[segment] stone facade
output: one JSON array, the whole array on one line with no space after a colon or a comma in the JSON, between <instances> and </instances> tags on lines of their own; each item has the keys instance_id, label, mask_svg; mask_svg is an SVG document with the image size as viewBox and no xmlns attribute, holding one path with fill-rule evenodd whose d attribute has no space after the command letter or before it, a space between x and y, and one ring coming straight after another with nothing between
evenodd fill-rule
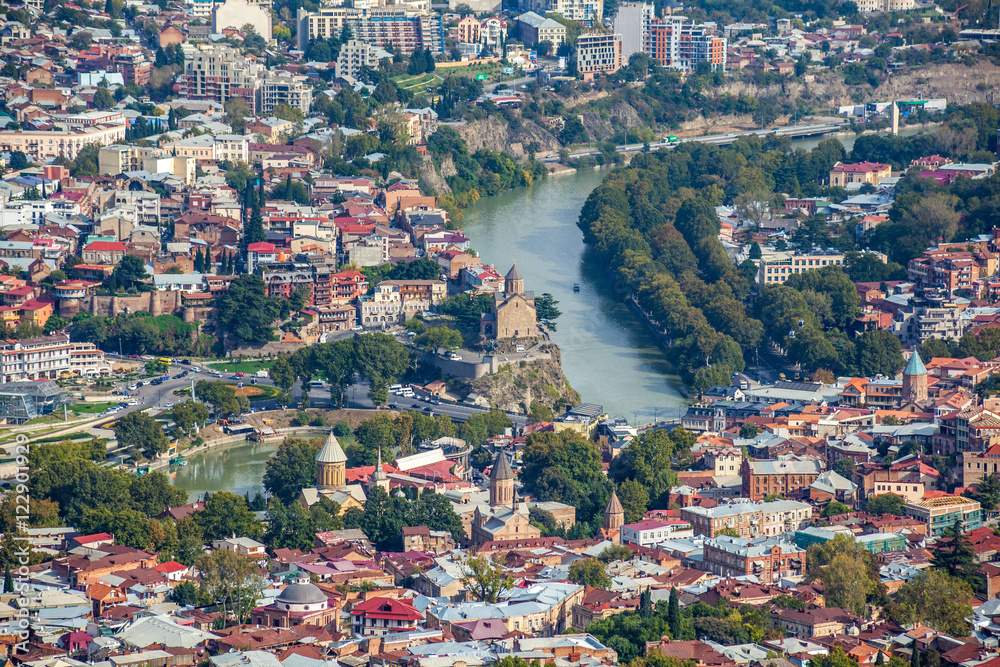
<instances>
[{"instance_id":1,"label":"stone facade","mask_svg":"<svg viewBox=\"0 0 1000 667\"><path fill-rule=\"evenodd\" d=\"M524 291L524 281L515 264L505 276L505 287L503 293L495 293L491 312L482 316L480 335L485 338L499 340L517 338L530 338L536 335L538 327L534 296L533 292Z\"/></svg>"}]
</instances>

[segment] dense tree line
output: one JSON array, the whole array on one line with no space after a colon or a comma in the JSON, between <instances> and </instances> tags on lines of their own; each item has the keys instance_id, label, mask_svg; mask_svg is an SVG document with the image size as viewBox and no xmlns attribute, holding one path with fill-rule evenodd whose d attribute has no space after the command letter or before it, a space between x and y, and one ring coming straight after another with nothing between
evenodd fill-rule
<instances>
[{"instance_id":1,"label":"dense tree line","mask_svg":"<svg viewBox=\"0 0 1000 667\"><path fill-rule=\"evenodd\" d=\"M616 272L667 339L670 358L691 387L701 391L715 384L727 384L732 372L744 370L744 355L769 338L788 351L790 359L810 371L823 369L838 373L891 374L903 366L898 342L885 332L869 332L854 341L844 331L858 313L858 298L849 277L835 266L800 274L783 285L765 287L749 309L746 305L756 292L757 266L749 259L736 267L719 240L720 222L714 207L728 202L747 218L763 217L775 205L776 193L818 193L818 184L836 162L846 158L842 146L834 140L823 141L814 151L791 150L790 143L772 138L739 140L728 149L687 142L670 151L637 155L629 166L616 168L590 196L582 211L579 224L587 241ZM859 272L870 271L867 258L855 257Z\"/></svg>"},{"instance_id":2,"label":"dense tree line","mask_svg":"<svg viewBox=\"0 0 1000 667\"><path fill-rule=\"evenodd\" d=\"M100 348L110 352L121 352L125 354L151 354L171 356L180 355L202 355L210 352L211 340L207 337L197 335L198 323L188 323L173 315L153 315L147 312L130 313L122 313L114 317L104 317L81 313L74 317L69 328L73 340L93 343Z\"/></svg>"}]
</instances>

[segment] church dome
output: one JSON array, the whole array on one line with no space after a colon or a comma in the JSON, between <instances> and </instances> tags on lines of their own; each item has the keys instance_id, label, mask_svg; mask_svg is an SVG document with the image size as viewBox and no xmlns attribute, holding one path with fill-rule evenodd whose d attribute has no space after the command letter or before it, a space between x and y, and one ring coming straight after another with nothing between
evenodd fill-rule
<instances>
[{"instance_id":1,"label":"church dome","mask_svg":"<svg viewBox=\"0 0 1000 667\"><path fill-rule=\"evenodd\" d=\"M327 600L327 596L318 587L311 583L297 583L289 584L275 599L275 602L283 604L290 604L295 605L325 603Z\"/></svg>"}]
</instances>

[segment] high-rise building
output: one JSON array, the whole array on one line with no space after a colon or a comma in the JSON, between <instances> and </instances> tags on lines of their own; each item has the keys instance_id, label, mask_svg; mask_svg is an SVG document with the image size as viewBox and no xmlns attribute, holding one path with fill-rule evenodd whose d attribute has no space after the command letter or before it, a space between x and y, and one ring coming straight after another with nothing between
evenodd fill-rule
<instances>
[{"instance_id":1,"label":"high-rise building","mask_svg":"<svg viewBox=\"0 0 1000 667\"><path fill-rule=\"evenodd\" d=\"M599 0L523 0L520 5L521 11L530 11L543 16L549 13L555 13L567 19L583 23L590 27L600 26L603 18L603 3Z\"/></svg>"},{"instance_id":2,"label":"high-rise building","mask_svg":"<svg viewBox=\"0 0 1000 667\"><path fill-rule=\"evenodd\" d=\"M646 37L649 33L652 22L655 15L655 5L643 2L625 2L620 4L613 20L613 31L622 36L622 55L624 63L628 63L629 58L634 54L645 50Z\"/></svg>"},{"instance_id":3,"label":"high-rise building","mask_svg":"<svg viewBox=\"0 0 1000 667\"><path fill-rule=\"evenodd\" d=\"M611 74L621 69L623 62L622 53L622 36L618 34L591 33L579 35L577 41L577 70L586 78L592 78L594 74Z\"/></svg>"},{"instance_id":4,"label":"high-rise building","mask_svg":"<svg viewBox=\"0 0 1000 667\"><path fill-rule=\"evenodd\" d=\"M356 40L351 40L342 46L336 62L335 75L339 77L357 77L364 66L376 70L382 58L391 58L392 54L379 47Z\"/></svg>"},{"instance_id":5,"label":"high-rise building","mask_svg":"<svg viewBox=\"0 0 1000 667\"><path fill-rule=\"evenodd\" d=\"M689 23L684 16L667 16L662 18L655 18L651 21L649 31L647 35L645 51L660 64L665 67L681 70L693 70L702 62L709 62L713 69L724 69L726 62L726 39L714 35L705 27Z\"/></svg>"},{"instance_id":6,"label":"high-rise building","mask_svg":"<svg viewBox=\"0 0 1000 667\"><path fill-rule=\"evenodd\" d=\"M215 101L224 104L231 99L240 98L246 101L252 113L257 114L261 108L263 83L267 72L266 66L253 59L241 55L232 47L215 45L201 48L185 64L185 72L179 79L182 96L190 99Z\"/></svg>"},{"instance_id":7,"label":"high-rise building","mask_svg":"<svg viewBox=\"0 0 1000 667\"><path fill-rule=\"evenodd\" d=\"M269 74L264 81L262 96L262 113L270 113L278 104L286 104L305 113L309 112L312 100L312 89L306 77L282 71Z\"/></svg>"},{"instance_id":8,"label":"high-rise building","mask_svg":"<svg viewBox=\"0 0 1000 667\"><path fill-rule=\"evenodd\" d=\"M307 49L310 39L339 37L345 25L351 28L355 40L386 49L394 48L406 56L418 49L428 49L436 53L442 52L444 40L443 29L440 16L417 11L408 6L393 5L384 7L362 8L323 8L317 12L309 13L300 9L297 19L298 23L299 49Z\"/></svg>"}]
</instances>

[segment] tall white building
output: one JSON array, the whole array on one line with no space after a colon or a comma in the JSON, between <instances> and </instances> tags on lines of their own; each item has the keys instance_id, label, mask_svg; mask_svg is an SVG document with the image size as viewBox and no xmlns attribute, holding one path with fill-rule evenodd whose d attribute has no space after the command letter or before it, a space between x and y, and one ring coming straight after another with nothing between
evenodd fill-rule
<instances>
[{"instance_id":1,"label":"tall white building","mask_svg":"<svg viewBox=\"0 0 1000 667\"><path fill-rule=\"evenodd\" d=\"M350 40L341 47L340 53L336 62L335 74L338 78L346 76L357 77L364 66L376 70L382 58L392 58L392 54L382 48L356 40Z\"/></svg>"},{"instance_id":2,"label":"tall white building","mask_svg":"<svg viewBox=\"0 0 1000 667\"><path fill-rule=\"evenodd\" d=\"M201 48L188 58L185 63L185 73L179 79L182 96L196 100L210 100L223 104L233 98L241 98L246 101L252 113L258 113L261 106L261 93L267 70L263 64L243 56L231 47L214 45Z\"/></svg>"},{"instance_id":3,"label":"tall white building","mask_svg":"<svg viewBox=\"0 0 1000 667\"><path fill-rule=\"evenodd\" d=\"M284 103L305 113L309 112L312 100L312 89L306 77L299 75L295 75L285 71L269 73L263 84L262 103L262 113L269 113L278 105Z\"/></svg>"},{"instance_id":4,"label":"tall white building","mask_svg":"<svg viewBox=\"0 0 1000 667\"><path fill-rule=\"evenodd\" d=\"M213 5L213 32L219 33L226 28L234 28L238 30L247 24L251 25L258 34L269 42L272 38L272 22L269 8L270 2L265 5L245 0L227 0L223 3Z\"/></svg>"},{"instance_id":5,"label":"tall white building","mask_svg":"<svg viewBox=\"0 0 1000 667\"><path fill-rule=\"evenodd\" d=\"M626 2L619 5L617 12L613 20L613 32L622 35L623 60L626 64L634 53L643 52L646 38L649 33L652 20L655 15L655 5L642 2Z\"/></svg>"}]
</instances>

